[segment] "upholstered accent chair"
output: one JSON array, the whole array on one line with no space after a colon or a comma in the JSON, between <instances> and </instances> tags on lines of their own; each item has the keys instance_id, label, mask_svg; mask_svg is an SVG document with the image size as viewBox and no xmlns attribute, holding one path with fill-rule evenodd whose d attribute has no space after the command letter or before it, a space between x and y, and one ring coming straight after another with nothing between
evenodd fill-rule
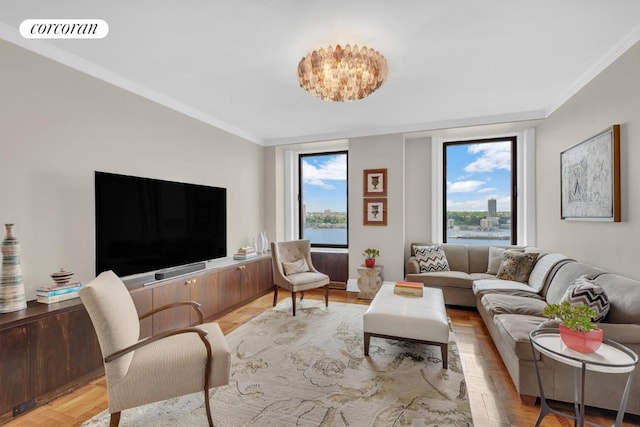
<instances>
[{"instance_id":1,"label":"upholstered accent chair","mask_svg":"<svg viewBox=\"0 0 640 427\"><path fill-rule=\"evenodd\" d=\"M278 288L281 287L290 291L292 295L292 305L293 317L296 313L296 293L301 292L301 300L303 299L305 290L324 287L325 299L325 306L328 306L328 289L330 281L329 276L318 271L314 268L311 258L311 248L309 240L294 240L296 241L273 242L271 244L273 268L274 292L273 306L277 304Z\"/></svg>"},{"instance_id":2,"label":"upholstered accent chair","mask_svg":"<svg viewBox=\"0 0 640 427\"><path fill-rule=\"evenodd\" d=\"M209 388L228 384L230 371L230 352L220 327L215 323L202 324L202 314L197 302L179 302L160 307L139 317L132 299L124 283L111 271L102 273L79 292L80 297L90 316L98 338L104 360L110 413L110 426L118 426L122 410L203 390L209 426L213 426L209 401ZM201 325L175 329L140 340L140 320L160 311L184 304L193 306L199 316Z\"/></svg>"}]
</instances>

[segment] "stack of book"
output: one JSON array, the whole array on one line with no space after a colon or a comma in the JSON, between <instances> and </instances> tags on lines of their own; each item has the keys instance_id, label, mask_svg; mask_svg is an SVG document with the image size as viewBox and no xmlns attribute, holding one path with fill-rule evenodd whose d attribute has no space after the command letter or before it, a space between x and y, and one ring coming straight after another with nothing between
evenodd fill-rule
<instances>
[{"instance_id":1,"label":"stack of book","mask_svg":"<svg viewBox=\"0 0 640 427\"><path fill-rule=\"evenodd\" d=\"M250 246L246 246L238 249L238 251L234 254L233 258L237 260L244 260L252 258L257 257L257 253L254 247Z\"/></svg>"},{"instance_id":2,"label":"stack of book","mask_svg":"<svg viewBox=\"0 0 640 427\"><path fill-rule=\"evenodd\" d=\"M60 302L78 297L78 292L83 286L81 282L68 283L70 284L60 285L44 286L39 288L36 290L37 302L41 303L50 304Z\"/></svg>"},{"instance_id":3,"label":"stack of book","mask_svg":"<svg viewBox=\"0 0 640 427\"><path fill-rule=\"evenodd\" d=\"M414 296L423 297L423 283L416 282L399 281L395 283L394 289L394 293L399 295Z\"/></svg>"}]
</instances>

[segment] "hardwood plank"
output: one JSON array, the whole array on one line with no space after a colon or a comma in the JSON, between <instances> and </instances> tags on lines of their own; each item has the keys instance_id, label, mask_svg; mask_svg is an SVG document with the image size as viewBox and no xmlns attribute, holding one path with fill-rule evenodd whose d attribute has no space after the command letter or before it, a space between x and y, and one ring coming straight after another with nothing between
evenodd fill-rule
<instances>
[{"instance_id":1,"label":"hardwood plank","mask_svg":"<svg viewBox=\"0 0 640 427\"><path fill-rule=\"evenodd\" d=\"M529 406L520 402L514 386L477 312L470 310L448 308L447 312L452 322L469 392L469 398L475 427L520 427L533 425L538 415L539 406ZM9 422L7 426L77 426L99 412L107 408L106 380L102 377L78 389L22 416ZM273 294L269 293L217 319L225 335L272 307ZM587 412L589 421L610 426L615 420L615 412L589 408ZM333 289L330 292L330 302L346 302L367 305L369 301L358 299L354 293ZM568 427L574 425L569 420L549 414L541 424L546 427ZM305 298L324 299L323 290L319 289L305 292ZM627 415L624 426L640 426L640 417ZM290 293L280 289L279 301L290 298ZM554 407L570 410L570 405L555 403Z\"/></svg>"}]
</instances>

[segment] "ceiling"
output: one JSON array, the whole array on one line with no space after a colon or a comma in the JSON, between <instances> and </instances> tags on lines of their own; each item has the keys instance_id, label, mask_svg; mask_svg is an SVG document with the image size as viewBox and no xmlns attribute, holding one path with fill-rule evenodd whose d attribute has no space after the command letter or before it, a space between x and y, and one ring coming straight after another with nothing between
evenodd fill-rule
<instances>
[{"instance_id":1,"label":"ceiling","mask_svg":"<svg viewBox=\"0 0 640 427\"><path fill-rule=\"evenodd\" d=\"M371 135L540 119L546 117L640 38L640 1L636 0L389 0L313 1L287 0L138 0L134 1L40 0L0 0L0 37L8 41L78 69L259 144L274 145ZM389 62L389 79L377 92L362 100L345 103L322 101L299 88L296 75L298 60L309 51L336 43L365 45L381 52ZM109 24L109 35L101 40L26 40L17 31L21 21L30 18L101 18Z\"/></svg>"}]
</instances>

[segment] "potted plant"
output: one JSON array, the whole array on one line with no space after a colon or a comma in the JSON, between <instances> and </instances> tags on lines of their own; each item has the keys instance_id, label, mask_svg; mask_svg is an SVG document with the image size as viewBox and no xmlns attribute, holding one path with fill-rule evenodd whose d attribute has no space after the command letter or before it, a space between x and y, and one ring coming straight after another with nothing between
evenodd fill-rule
<instances>
[{"instance_id":1,"label":"potted plant","mask_svg":"<svg viewBox=\"0 0 640 427\"><path fill-rule=\"evenodd\" d=\"M365 256L365 266L369 268L373 268L375 265L375 259L380 256L380 252L378 249L372 248L368 248L363 251L363 255Z\"/></svg>"},{"instance_id":2,"label":"potted plant","mask_svg":"<svg viewBox=\"0 0 640 427\"><path fill-rule=\"evenodd\" d=\"M565 301L560 303L547 306L544 310L544 315L550 318L557 318L562 322L559 326L560 334L562 340L566 346L579 352L584 353L594 352L600 347L603 337L603 331L591 320L596 317L596 312L591 308L585 304L581 304L572 306L569 302Z\"/></svg>"}]
</instances>

